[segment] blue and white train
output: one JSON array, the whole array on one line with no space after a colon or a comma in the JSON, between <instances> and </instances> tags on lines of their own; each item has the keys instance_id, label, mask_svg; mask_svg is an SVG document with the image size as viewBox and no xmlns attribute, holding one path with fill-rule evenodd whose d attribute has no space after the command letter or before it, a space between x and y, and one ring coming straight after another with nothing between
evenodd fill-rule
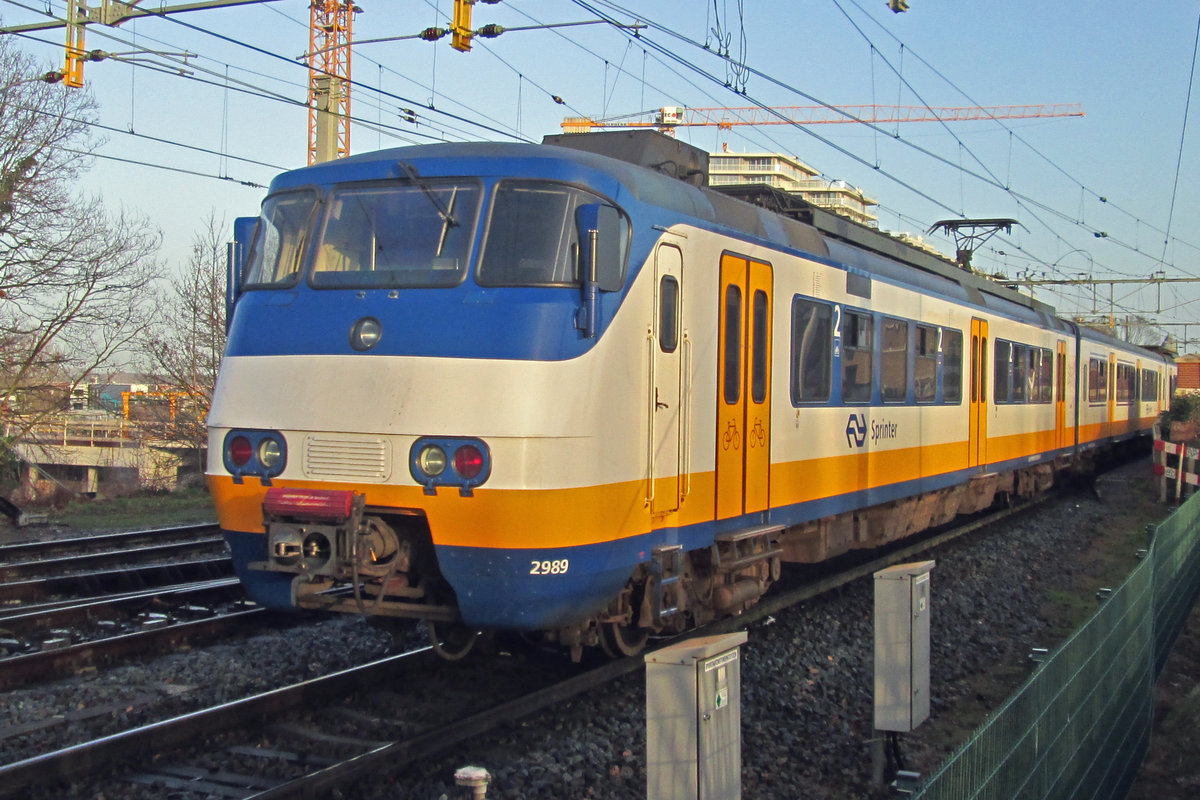
<instances>
[{"instance_id":1,"label":"blue and white train","mask_svg":"<svg viewBox=\"0 0 1200 800\"><path fill-rule=\"evenodd\" d=\"M755 203L702 187L707 156L665 136L621 133L554 137L558 144L442 144L386 150L288 172L274 179L259 218L237 226L246 251L231 282L229 338L209 417L208 480L239 574L252 598L268 606L333 610L428 621L446 657L462 655L480 630L518 630L564 645L578 658L584 646L635 654L651 633L681 629L745 609L778 577L781 561L819 562L850 549L873 547L990 505L999 494L1026 495L1042 490L1064 469L1084 469L1104 448L1145 435L1169 401L1171 359L1058 319L1050 308L937 257L763 187L732 189Z\"/></svg>"}]
</instances>

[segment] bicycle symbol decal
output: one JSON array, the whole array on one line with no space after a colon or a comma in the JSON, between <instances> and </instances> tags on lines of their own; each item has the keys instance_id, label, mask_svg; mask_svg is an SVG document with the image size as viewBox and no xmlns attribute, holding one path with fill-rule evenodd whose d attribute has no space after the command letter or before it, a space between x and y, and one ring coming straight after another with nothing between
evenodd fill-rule
<instances>
[{"instance_id":1,"label":"bicycle symbol decal","mask_svg":"<svg viewBox=\"0 0 1200 800\"><path fill-rule=\"evenodd\" d=\"M756 419L752 430L749 437L749 443L750 447L762 447L766 446L766 431L760 419Z\"/></svg>"},{"instance_id":2,"label":"bicycle symbol decal","mask_svg":"<svg viewBox=\"0 0 1200 800\"><path fill-rule=\"evenodd\" d=\"M731 420L722 438L723 444L723 449L727 451L731 449L738 450L741 446L741 434L737 427L736 422Z\"/></svg>"}]
</instances>

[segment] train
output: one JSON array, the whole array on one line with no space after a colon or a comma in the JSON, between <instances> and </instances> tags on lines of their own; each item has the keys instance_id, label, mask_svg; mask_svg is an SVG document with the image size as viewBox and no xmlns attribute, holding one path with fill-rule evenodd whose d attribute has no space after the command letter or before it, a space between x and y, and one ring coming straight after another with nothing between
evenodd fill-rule
<instances>
[{"instance_id":1,"label":"train","mask_svg":"<svg viewBox=\"0 0 1200 800\"><path fill-rule=\"evenodd\" d=\"M509 630L580 656L590 647L615 656L637 654L651 635L677 632L746 610L778 579L784 562L822 563L853 549L875 548L1010 498L1036 495L1065 473L1087 471L1104 453L1142 441L1168 405L1176 371L1169 353L1135 346L1058 316L1051 307L934 253L820 209L765 184L707 187L707 153L652 131L557 135L537 143L440 143L387 149L289 171L274 178L258 217L236 220L228 299L228 338L208 417L207 481L240 578L252 600L269 607L332 611L427 623L439 654L465 656L481 633Z\"/></svg>"}]
</instances>

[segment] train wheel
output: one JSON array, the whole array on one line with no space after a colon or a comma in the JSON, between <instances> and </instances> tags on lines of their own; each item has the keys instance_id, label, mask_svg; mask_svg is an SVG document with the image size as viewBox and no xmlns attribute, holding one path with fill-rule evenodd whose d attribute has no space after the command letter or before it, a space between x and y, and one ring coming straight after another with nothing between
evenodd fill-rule
<instances>
[{"instance_id":1,"label":"train wheel","mask_svg":"<svg viewBox=\"0 0 1200 800\"><path fill-rule=\"evenodd\" d=\"M428 632L434 651L444 660L455 661L462 659L471 651L479 635L479 631L465 626L459 623L449 623L436 627L433 621L427 620L426 624Z\"/></svg>"},{"instance_id":2,"label":"train wheel","mask_svg":"<svg viewBox=\"0 0 1200 800\"><path fill-rule=\"evenodd\" d=\"M644 628L636 628L616 622L610 622L602 624L601 637L601 644L604 652L611 657L636 655L644 649L649 637L649 631Z\"/></svg>"}]
</instances>

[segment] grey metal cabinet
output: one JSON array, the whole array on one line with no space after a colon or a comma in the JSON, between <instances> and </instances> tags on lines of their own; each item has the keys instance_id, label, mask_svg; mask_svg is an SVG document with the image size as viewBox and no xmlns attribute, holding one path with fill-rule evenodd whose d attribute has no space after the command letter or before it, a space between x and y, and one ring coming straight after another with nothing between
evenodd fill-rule
<instances>
[{"instance_id":1,"label":"grey metal cabinet","mask_svg":"<svg viewBox=\"0 0 1200 800\"><path fill-rule=\"evenodd\" d=\"M935 562L925 561L895 566L875 573L874 666L874 726L877 731L909 732L929 717L930 710L929 684L930 594L930 574Z\"/></svg>"},{"instance_id":2,"label":"grey metal cabinet","mask_svg":"<svg viewBox=\"0 0 1200 800\"><path fill-rule=\"evenodd\" d=\"M735 800L741 796L740 681L740 646L748 640L745 631L731 634L696 638L646 655L647 793L648 800Z\"/></svg>"}]
</instances>

